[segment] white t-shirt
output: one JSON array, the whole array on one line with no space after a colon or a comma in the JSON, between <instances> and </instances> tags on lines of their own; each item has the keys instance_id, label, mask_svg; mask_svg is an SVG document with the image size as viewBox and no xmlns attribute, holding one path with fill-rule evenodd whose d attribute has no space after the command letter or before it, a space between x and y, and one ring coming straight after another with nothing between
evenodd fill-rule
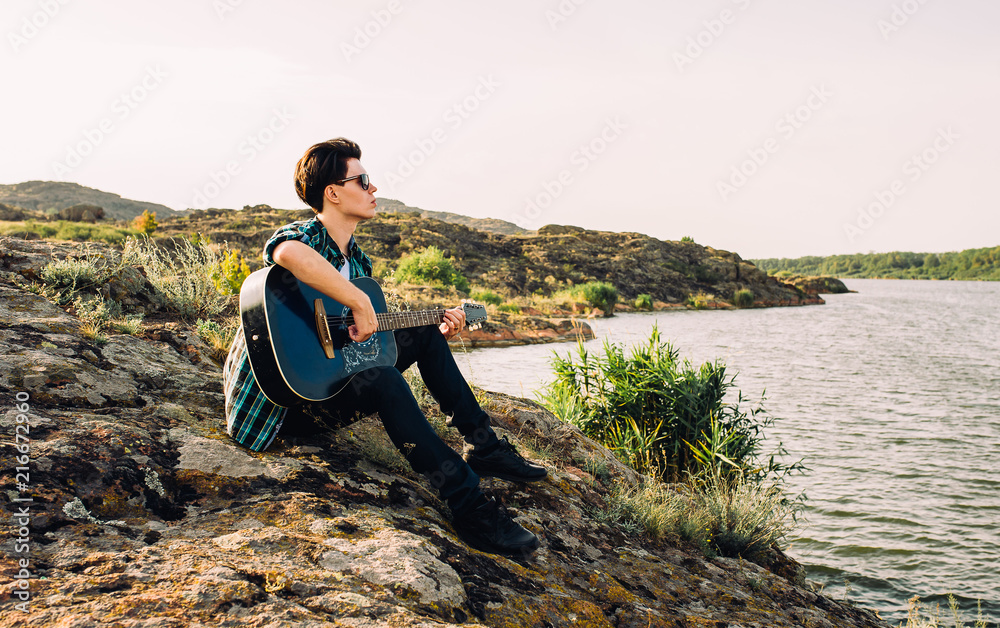
<instances>
[{"instance_id":1,"label":"white t-shirt","mask_svg":"<svg viewBox=\"0 0 1000 628\"><path fill-rule=\"evenodd\" d=\"M346 260L341 269L340 268L340 272L347 280L351 281L351 272L350 261Z\"/></svg>"}]
</instances>

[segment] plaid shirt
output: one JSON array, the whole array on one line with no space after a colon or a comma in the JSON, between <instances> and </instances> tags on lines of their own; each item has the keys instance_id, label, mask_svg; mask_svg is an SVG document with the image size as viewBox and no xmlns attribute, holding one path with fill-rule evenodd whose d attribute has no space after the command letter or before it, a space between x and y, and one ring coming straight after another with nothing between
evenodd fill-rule
<instances>
[{"instance_id":1,"label":"plaid shirt","mask_svg":"<svg viewBox=\"0 0 1000 628\"><path fill-rule=\"evenodd\" d=\"M271 403L261 391L251 369L242 326L238 331L230 349L223 371L227 431L236 441L254 451L263 451L271 444L281 427L287 408ZM278 229L264 245L263 259L266 266L274 265L273 252L278 243L288 240L302 241L317 251L337 269L342 267L345 260L336 243L319 220L315 217L308 220L294 222ZM370 277L372 273L372 262L357 245L352 235L348 248L351 278Z\"/></svg>"}]
</instances>

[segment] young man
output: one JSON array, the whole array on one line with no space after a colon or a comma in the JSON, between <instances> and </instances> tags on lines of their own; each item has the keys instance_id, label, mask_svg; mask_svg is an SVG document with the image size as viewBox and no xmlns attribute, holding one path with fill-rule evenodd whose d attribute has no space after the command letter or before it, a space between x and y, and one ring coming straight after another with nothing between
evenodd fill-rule
<instances>
[{"instance_id":1,"label":"young man","mask_svg":"<svg viewBox=\"0 0 1000 628\"><path fill-rule=\"evenodd\" d=\"M357 374L350 385L329 400L286 408L271 403L261 392L250 366L242 328L233 343L224 370L227 430L236 441L256 452L266 449L280 431L302 434L315 429L312 415L328 413L347 423L357 414L378 414L389 436L414 470L428 477L452 511L455 529L470 545L492 553L518 553L536 549L538 538L514 521L494 498L488 498L479 490L479 475L523 482L545 479L545 468L526 462L506 439L499 440L490 426L489 416L480 407L456 365L446 340L463 330L465 316L462 308L448 310L440 327L428 326L395 331L398 353L395 367L369 369ZM372 263L355 242L354 233L359 222L372 218L376 213L375 188L360 161L361 149L351 140L339 138L313 145L298 162L295 174L296 194L317 214L310 220L295 222L278 229L264 246L264 264L278 264L290 271L296 278L350 308L355 322L348 330L351 341L364 342L377 330L376 314L367 295L348 280L372 274ZM415 362L435 401L473 448L466 461L441 441L424 416L401 373Z\"/></svg>"}]
</instances>

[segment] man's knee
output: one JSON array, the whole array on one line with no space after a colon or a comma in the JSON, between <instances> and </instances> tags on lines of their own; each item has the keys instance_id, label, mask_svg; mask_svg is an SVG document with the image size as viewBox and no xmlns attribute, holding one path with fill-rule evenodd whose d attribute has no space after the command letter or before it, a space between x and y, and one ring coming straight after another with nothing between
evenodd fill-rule
<instances>
[{"instance_id":1,"label":"man's knee","mask_svg":"<svg viewBox=\"0 0 1000 628\"><path fill-rule=\"evenodd\" d=\"M358 373L352 378L350 385L354 393L360 396L376 392L381 395L393 395L409 389L405 380L399 372L393 367L375 367Z\"/></svg>"}]
</instances>

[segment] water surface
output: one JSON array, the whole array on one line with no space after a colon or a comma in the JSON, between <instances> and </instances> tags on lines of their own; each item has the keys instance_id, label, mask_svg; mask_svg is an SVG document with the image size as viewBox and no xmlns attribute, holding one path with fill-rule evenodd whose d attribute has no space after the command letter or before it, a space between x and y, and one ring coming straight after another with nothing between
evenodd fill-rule
<instances>
[{"instance_id":1,"label":"water surface","mask_svg":"<svg viewBox=\"0 0 1000 628\"><path fill-rule=\"evenodd\" d=\"M791 480L791 490L808 494L807 521L790 540L790 554L808 567L807 577L825 586L824 593L835 599L846 598L875 609L896 624L905 617L906 600L912 596L947 607L945 595L952 591L966 611L966 622L971 624L977 598L991 623L1000 621L1000 475L1000 283L966 282L846 280L858 294L828 295L824 306L718 311L692 311L622 315L592 322L598 337L586 346L598 350L604 338L627 344L645 341L653 324L687 357L697 362L722 358L737 375L736 385L753 399L766 390L766 408L779 419L769 434L797 457L803 457L810 471ZM458 358L463 371L482 387L527 397L553 378L548 360L554 349L564 356L574 348L567 344L476 350Z\"/></svg>"}]
</instances>

